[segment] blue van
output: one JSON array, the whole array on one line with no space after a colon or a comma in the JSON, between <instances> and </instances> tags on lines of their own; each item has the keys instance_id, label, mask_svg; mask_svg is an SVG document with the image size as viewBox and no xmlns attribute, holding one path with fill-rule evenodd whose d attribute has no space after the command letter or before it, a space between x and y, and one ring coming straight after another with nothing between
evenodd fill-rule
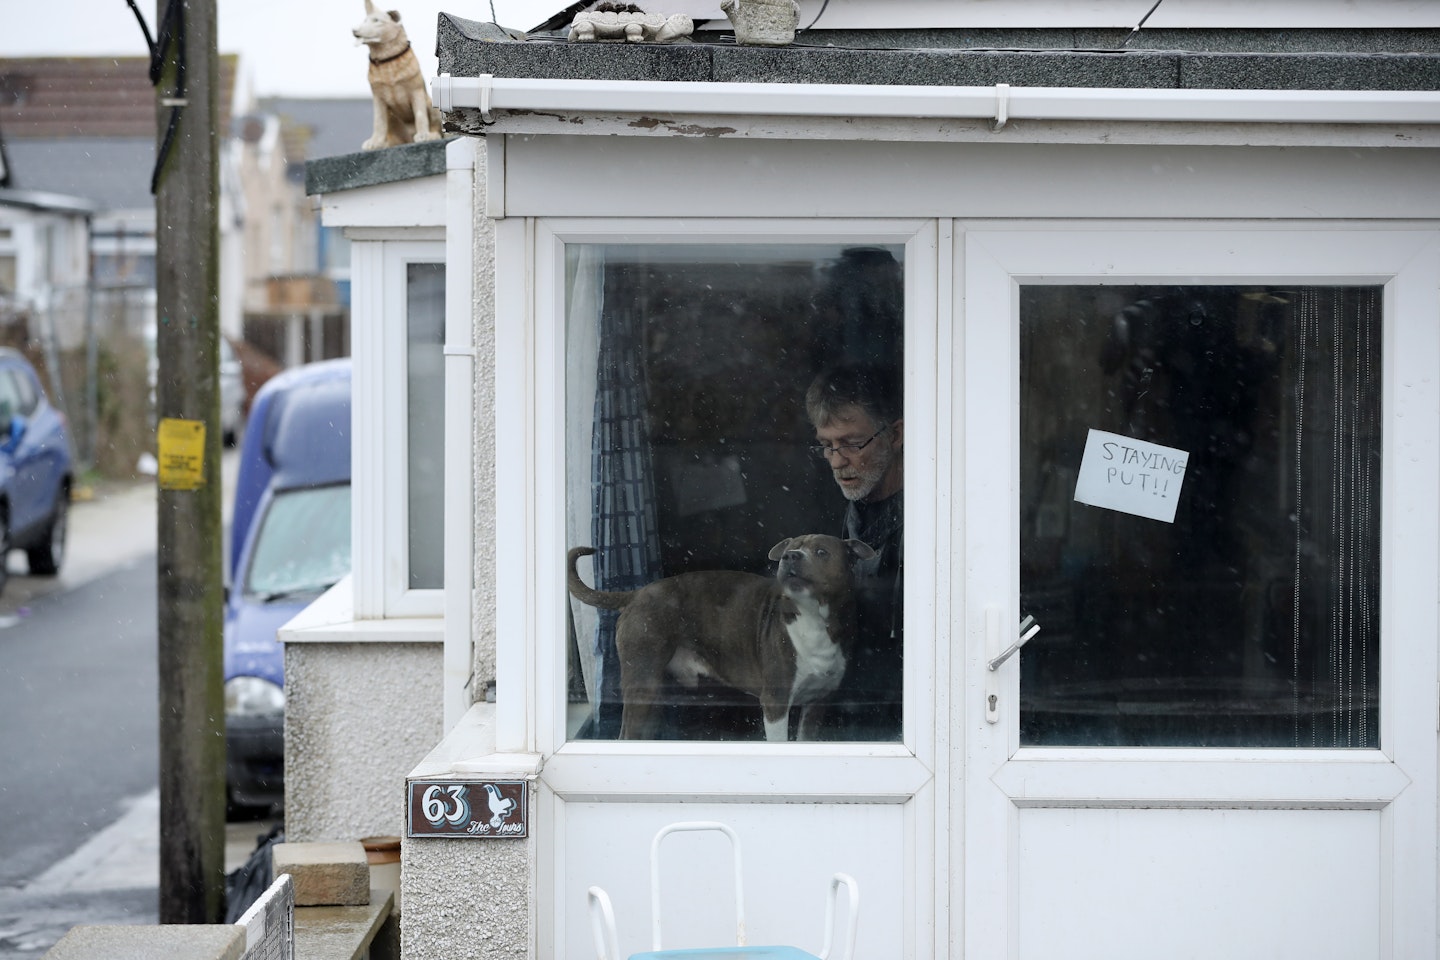
<instances>
[{"instance_id":1,"label":"blue van","mask_svg":"<svg viewBox=\"0 0 1440 960\"><path fill-rule=\"evenodd\" d=\"M283 649L276 636L279 628L350 571L351 360L343 359L309 364L287 370L268 381L255 396L241 443L231 522L230 582L224 619L224 667L227 809L236 814L283 805L283 732L284 726Z\"/></svg>"}]
</instances>

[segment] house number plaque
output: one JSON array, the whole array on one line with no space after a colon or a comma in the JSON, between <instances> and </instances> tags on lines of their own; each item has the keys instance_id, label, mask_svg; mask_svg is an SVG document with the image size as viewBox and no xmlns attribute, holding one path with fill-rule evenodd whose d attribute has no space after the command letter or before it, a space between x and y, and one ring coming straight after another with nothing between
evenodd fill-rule
<instances>
[{"instance_id":1,"label":"house number plaque","mask_svg":"<svg viewBox=\"0 0 1440 960\"><path fill-rule=\"evenodd\" d=\"M525 838L528 834L527 782L522 781L413 781L408 784L408 837L486 838Z\"/></svg>"}]
</instances>

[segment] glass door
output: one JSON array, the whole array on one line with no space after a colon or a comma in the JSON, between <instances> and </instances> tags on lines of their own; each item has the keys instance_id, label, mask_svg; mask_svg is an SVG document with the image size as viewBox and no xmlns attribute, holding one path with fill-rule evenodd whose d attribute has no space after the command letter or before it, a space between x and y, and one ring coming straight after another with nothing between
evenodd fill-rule
<instances>
[{"instance_id":1,"label":"glass door","mask_svg":"<svg viewBox=\"0 0 1440 960\"><path fill-rule=\"evenodd\" d=\"M931 956L937 827L934 664L940 548L936 523L899 528L906 502L931 517L936 494L936 297L940 239L934 221L544 221L536 226L536 322L524 332L533 355L532 392L506 407L523 420L534 490L522 502L533 535L514 552L536 558L524 651L533 658L533 741L544 761L533 808L539 842L541 956L577 956L590 947L585 891L601 885L623 918L647 911L646 849L657 829L679 820L722 819L744 838L748 929L757 942L810 942L794 891L823 888L835 871L850 873L867 893L857 955ZM705 912L678 896L676 945L716 944ZM645 948L645 926L621 922L620 945L626 954Z\"/></svg>"},{"instance_id":2,"label":"glass door","mask_svg":"<svg viewBox=\"0 0 1440 960\"><path fill-rule=\"evenodd\" d=\"M1035 226L965 233L966 530L966 625L965 956L1033 957L1194 955L1418 957L1434 942L1435 726L1435 603L1436 557L1435 236L1421 232L1200 228L1081 230Z\"/></svg>"}]
</instances>

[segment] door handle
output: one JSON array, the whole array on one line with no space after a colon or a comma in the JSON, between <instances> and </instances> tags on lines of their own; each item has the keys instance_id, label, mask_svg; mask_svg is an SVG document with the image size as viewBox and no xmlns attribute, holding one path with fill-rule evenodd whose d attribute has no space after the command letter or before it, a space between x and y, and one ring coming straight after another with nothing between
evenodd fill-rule
<instances>
[{"instance_id":1,"label":"door handle","mask_svg":"<svg viewBox=\"0 0 1440 960\"><path fill-rule=\"evenodd\" d=\"M986 620L985 631L987 664L985 699L985 712L987 723L998 723L999 686L997 670L1041 630L1033 616L1026 615L1021 621L1014 641L1001 650L1001 610L996 606L987 606L985 613Z\"/></svg>"},{"instance_id":2,"label":"door handle","mask_svg":"<svg viewBox=\"0 0 1440 960\"><path fill-rule=\"evenodd\" d=\"M989 671L994 672L1040 631L1040 626L1036 624L1033 616L1028 615L1019 624L1018 639L997 655L988 660L987 667ZM998 610L996 621L998 622Z\"/></svg>"}]
</instances>

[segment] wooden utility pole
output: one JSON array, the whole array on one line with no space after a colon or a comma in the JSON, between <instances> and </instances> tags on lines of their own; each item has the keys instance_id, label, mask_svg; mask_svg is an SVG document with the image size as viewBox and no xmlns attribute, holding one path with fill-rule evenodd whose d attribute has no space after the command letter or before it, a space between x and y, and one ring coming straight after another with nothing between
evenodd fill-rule
<instances>
[{"instance_id":1,"label":"wooden utility pole","mask_svg":"<svg viewBox=\"0 0 1440 960\"><path fill-rule=\"evenodd\" d=\"M160 923L216 923L224 920L224 724L222 678L222 535L218 395L219 281L217 111L216 0L157 0L156 79L159 124L155 178L157 257L157 454L159 473L157 538L160 762Z\"/></svg>"}]
</instances>

